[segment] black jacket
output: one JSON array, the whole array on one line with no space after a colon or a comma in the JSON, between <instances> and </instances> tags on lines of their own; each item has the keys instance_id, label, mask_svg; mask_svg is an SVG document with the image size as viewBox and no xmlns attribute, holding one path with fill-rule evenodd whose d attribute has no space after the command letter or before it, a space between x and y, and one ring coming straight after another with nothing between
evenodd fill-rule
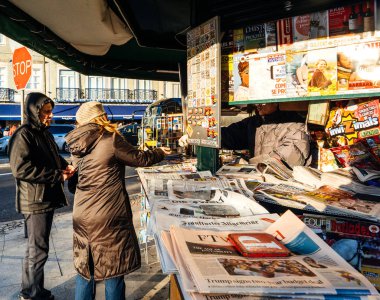
<instances>
[{"instance_id":1,"label":"black jacket","mask_svg":"<svg viewBox=\"0 0 380 300\"><path fill-rule=\"evenodd\" d=\"M310 143L309 136L306 130L305 121L295 112L287 112L277 111L269 115L265 116L255 115L221 129L221 143L223 148L235 150L249 149L251 156L258 157L266 155L277 157L285 162L290 166L310 164Z\"/></svg>"},{"instance_id":2,"label":"black jacket","mask_svg":"<svg viewBox=\"0 0 380 300\"><path fill-rule=\"evenodd\" d=\"M68 163L59 155L57 146L52 135L40 121L38 116L39 112L43 105L50 102L54 108L54 104L51 99L40 93L31 93L27 96L25 109L26 117L26 124L17 129L10 139L8 152L10 159L10 165L12 173L16 180L16 211L26 214L33 214L47 212L68 204L63 191L63 184L61 170L66 168Z\"/></svg>"}]
</instances>

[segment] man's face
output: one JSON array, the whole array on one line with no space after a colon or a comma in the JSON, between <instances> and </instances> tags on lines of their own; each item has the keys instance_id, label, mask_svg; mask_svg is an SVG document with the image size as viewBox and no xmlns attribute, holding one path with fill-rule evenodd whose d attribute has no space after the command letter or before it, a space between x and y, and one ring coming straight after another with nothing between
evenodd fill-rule
<instances>
[{"instance_id":1,"label":"man's face","mask_svg":"<svg viewBox=\"0 0 380 300\"><path fill-rule=\"evenodd\" d=\"M52 104L50 103L46 103L48 104L44 104L39 113L39 118L42 124L46 125L44 126L49 126L51 122L53 115L52 111L53 109Z\"/></svg>"},{"instance_id":2,"label":"man's face","mask_svg":"<svg viewBox=\"0 0 380 300\"><path fill-rule=\"evenodd\" d=\"M276 103L270 103L268 104L257 104L256 107L256 112L261 116L269 115L277 110L278 104Z\"/></svg>"}]
</instances>

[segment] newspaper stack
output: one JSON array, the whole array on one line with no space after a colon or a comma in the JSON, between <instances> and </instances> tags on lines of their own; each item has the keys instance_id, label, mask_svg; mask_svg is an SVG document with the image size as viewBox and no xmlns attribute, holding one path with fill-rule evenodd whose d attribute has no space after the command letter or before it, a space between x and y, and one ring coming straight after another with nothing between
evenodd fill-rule
<instances>
[{"instance_id":1,"label":"newspaper stack","mask_svg":"<svg viewBox=\"0 0 380 300\"><path fill-rule=\"evenodd\" d=\"M279 297L305 299L309 298L318 299L331 295L343 299L357 299L361 297L380 297L377 291L367 279L333 251L310 229L292 213L289 211L263 231L279 239L293 254L289 257L273 258L247 258L239 255L227 238L230 231L224 231L191 229L175 226L170 227L170 236L165 233L165 239L170 245L173 260L179 271L183 288L193 299L233 299L228 295L247 295L242 299L254 299L254 297Z\"/></svg>"}]
</instances>

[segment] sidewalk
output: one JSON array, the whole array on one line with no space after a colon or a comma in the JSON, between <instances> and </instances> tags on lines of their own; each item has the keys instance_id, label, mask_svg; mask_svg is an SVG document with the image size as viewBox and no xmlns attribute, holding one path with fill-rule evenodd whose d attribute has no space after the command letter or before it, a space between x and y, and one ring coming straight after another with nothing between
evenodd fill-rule
<instances>
[{"instance_id":1,"label":"sidewalk","mask_svg":"<svg viewBox=\"0 0 380 300\"><path fill-rule=\"evenodd\" d=\"M45 266L45 288L52 290L56 300L74 300L75 278L76 273L72 261L72 213L55 214L50 240L50 247L49 258ZM16 300L18 294L21 282L21 267L25 250L24 225L22 220L0 223L0 300ZM169 277L161 272L160 264L157 259L155 245L148 248L148 265L146 262L145 249L141 246L142 264L142 268L126 276L125 275L126 289L126 299L167 299L169 294ZM104 284L100 282L97 286L97 300L105 299L104 294ZM134 212L134 223L139 222L139 213L135 211L137 205L132 205ZM136 226L136 232L138 232L138 226Z\"/></svg>"}]
</instances>

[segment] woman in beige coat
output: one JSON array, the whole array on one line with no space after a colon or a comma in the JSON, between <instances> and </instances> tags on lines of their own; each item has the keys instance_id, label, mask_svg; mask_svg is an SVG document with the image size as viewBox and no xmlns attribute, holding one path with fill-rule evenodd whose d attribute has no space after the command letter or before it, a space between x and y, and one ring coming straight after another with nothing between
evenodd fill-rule
<instances>
[{"instance_id":1,"label":"woman in beige coat","mask_svg":"<svg viewBox=\"0 0 380 300\"><path fill-rule=\"evenodd\" d=\"M158 148L151 151L141 151L132 146L118 134L116 125L110 123L101 103L93 101L82 104L76 115L78 127L67 135L66 140L73 158L73 164L77 168L78 178L75 193L73 216L74 242L74 264L78 274L76 281L76 292L75 299L80 300L92 299L92 294L94 287L94 281L105 280L106 299L125 299L125 292L124 275L139 268L141 261L140 252L136 235L132 221L132 214L128 196L125 186L125 166L142 167L151 165L159 162L169 153L167 149Z\"/></svg>"}]
</instances>

